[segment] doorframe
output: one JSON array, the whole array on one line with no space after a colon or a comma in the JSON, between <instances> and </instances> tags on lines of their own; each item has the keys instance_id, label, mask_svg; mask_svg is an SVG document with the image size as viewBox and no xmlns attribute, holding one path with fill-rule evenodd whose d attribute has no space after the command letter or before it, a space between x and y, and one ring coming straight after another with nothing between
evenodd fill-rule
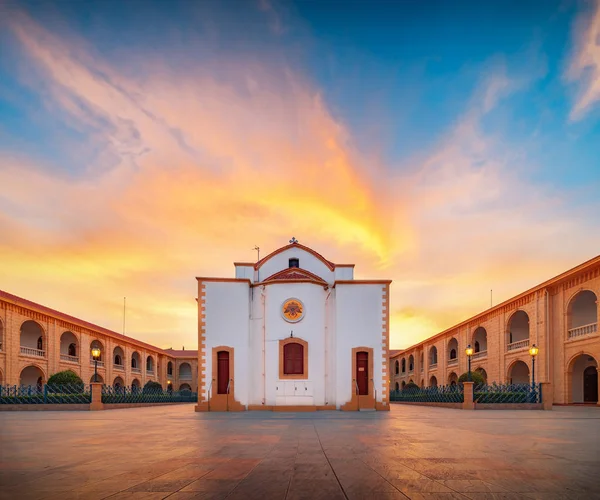
<instances>
[{"instance_id":1,"label":"doorframe","mask_svg":"<svg viewBox=\"0 0 600 500\"><path fill-rule=\"evenodd\" d=\"M208 402L208 411L244 411L245 407L240 404L235 397L234 348L229 346L218 346L212 348L212 378L211 383L210 398ZM218 360L217 353L220 351L227 351L229 354L229 379L231 379L229 394L218 394Z\"/></svg>"},{"instance_id":2,"label":"doorframe","mask_svg":"<svg viewBox=\"0 0 600 500\"><path fill-rule=\"evenodd\" d=\"M345 411L355 411L361 408L375 408L375 396L373 391L374 381L372 384L370 379L374 379L374 372L373 368L374 364L374 351L373 347L362 346L352 348L351 357L352 355L350 379L351 385L351 400L340 408ZM356 392L356 374L357 366L356 359L357 353L362 351L367 352L368 354L368 370L369 370L367 395L358 395Z\"/></svg>"}]
</instances>

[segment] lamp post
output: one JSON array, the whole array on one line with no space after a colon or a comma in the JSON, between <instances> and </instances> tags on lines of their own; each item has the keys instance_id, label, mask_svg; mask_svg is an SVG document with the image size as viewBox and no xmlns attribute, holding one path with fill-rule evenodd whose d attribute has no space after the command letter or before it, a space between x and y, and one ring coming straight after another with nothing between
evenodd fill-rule
<instances>
[{"instance_id":1,"label":"lamp post","mask_svg":"<svg viewBox=\"0 0 600 500\"><path fill-rule=\"evenodd\" d=\"M97 364L101 354L101 351L99 347L96 346L92 348L91 352L95 363L94 382L97 383Z\"/></svg>"},{"instance_id":2,"label":"lamp post","mask_svg":"<svg viewBox=\"0 0 600 500\"><path fill-rule=\"evenodd\" d=\"M530 347L529 352L530 356L531 354L532 360L532 387L535 387L535 359L539 351L539 348L534 344Z\"/></svg>"},{"instance_id":3,"label":"lamp post","mask_svg":"<svg viewBox=\"0 0 600 500\"><path fill-rule=\"evenodd\" d=\"M470 344L466 348L465 352L467 356L468 360L468 381L470 382L472 381L471 372L471 358L473 354L474 351Z\"/></svg>"}]
</instances>

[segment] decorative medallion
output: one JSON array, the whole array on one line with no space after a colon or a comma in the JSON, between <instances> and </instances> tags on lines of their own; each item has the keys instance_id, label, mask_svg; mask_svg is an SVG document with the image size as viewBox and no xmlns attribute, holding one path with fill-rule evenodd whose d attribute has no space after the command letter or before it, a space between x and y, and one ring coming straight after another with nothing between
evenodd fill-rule
<instances>
[{"instance_id":1,"label":"decorative medallion","mask_svg":"<svg viewBox=\"0 0 600 500\"><path fill-rule=\"evenodd\" d=\"M299 322L303 317L305 312L303 303L300 300L291 298L285 301L282 306L282 315L284 319L288 322L293 323Z\"/></svg>"}]
</instances>

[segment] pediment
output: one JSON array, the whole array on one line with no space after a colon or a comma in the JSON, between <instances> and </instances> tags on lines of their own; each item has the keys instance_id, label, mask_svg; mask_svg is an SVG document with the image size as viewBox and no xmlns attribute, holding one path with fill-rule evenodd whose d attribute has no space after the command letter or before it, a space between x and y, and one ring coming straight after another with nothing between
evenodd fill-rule
<instances>
[{"instance_id":1,"label":"pediment","mask_svg":"<svg viewBox=\"0 0 600 500\"><path fill-rule=\"evenodd\" d=\"M288 268L274 274L263 280L263 282L288 281L310 281L325 285L329 284L325 280L318 276L306 270L299 268Z\"/></svg>"}]
</instances>

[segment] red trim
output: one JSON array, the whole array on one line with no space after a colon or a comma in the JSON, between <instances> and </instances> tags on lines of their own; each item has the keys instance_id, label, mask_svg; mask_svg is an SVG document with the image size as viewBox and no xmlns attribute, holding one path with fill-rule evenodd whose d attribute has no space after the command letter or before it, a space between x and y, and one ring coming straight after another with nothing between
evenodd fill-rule
<instances>
[{"instance_id":1,"label":"red trim","mask_svg":"<svg viewBox=\"0 0 600 500\"><path fill-rule=\"evenodd\" d=\"M299 248L313 255L322 262L332 271L335 269L335 264L327 260L321 255L315 251L310 248L303 245L299 243L294 243L280 248L263 258L254 265L256 271L266 262L276 255L285 251L292 248Z\"/></svg>"},{"instance_id":2,"label":"red trim","mask_svg":"<svg viewBox=\"0 0 600 500\"><path fill-rule=\"evenodd\" d=\"M322 278L317 275L306 270L301 268L287 268L274 274L263 280L265 282L284 280L288 281L303 280L315 281L316 282L323 285L329 284Z\"/></svg>"}]
</instances>

